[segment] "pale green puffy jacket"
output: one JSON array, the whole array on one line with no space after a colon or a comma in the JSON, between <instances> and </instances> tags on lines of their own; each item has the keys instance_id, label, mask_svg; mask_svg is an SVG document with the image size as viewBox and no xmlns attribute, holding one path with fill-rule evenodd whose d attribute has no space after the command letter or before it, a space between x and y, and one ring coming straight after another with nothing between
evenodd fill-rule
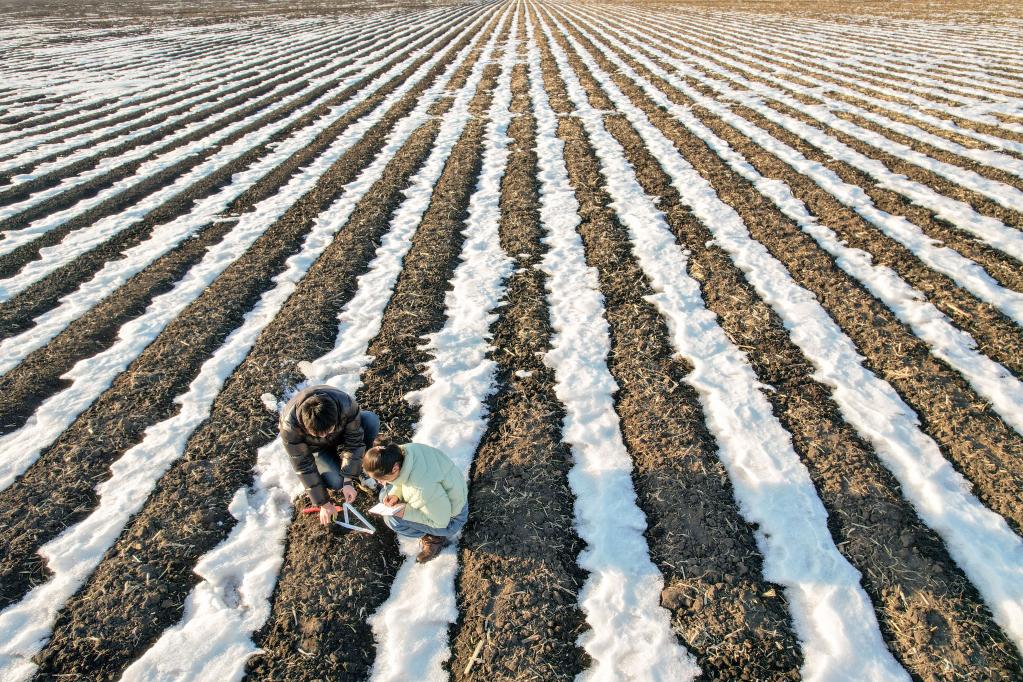
<instances>
[{"instance_id":1,"label":"pale green puffy jacket","mask_svg":"<svg viewBox=\"0 0 1023 682\"><path fill-rule=\"evenodd\" d=\"M447 455L438 449L422 444L410 443L402 446L404 460L397 479L391 483L391 493L406 503L404 520L442 529L448 525L452 517L460 513L467 501L467 484L461 472Z\"/></svg>"}]
</instances>

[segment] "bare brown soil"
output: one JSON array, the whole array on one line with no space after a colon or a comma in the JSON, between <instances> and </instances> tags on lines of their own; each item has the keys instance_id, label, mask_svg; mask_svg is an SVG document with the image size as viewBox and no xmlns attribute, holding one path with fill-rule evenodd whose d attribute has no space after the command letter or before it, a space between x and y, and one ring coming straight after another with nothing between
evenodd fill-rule
<instances>
[{"instance_id":1,"label":"bare brown soil","mask_svg":"<svg viewBox=\"0 0 1023 682\"><path fill-rule=\"evenodd\" d=\"M708 305L734 342L745 350L761 380L775 388L767 395L807 466L830 515L832 532L841 551L860 571L890 645L906 667L923 680L963 675L979 664L1009 676L1021 667L1012 644L1003 638L988 611L944 549L937 535L921 523L910 505L899 497L897 484L872 451L843 420L827 388L812 378L813 368L792 342L777 315L758 297L723 250L707 246L713 235L689 214L669 180L643 146L641 139L620 117L610 117L607 129L622 143L646 191L657 198L679 240L691 253L690 273L699 280ZM738 211L756 238L774 251L780 235L798 231L751 186L727 169L710 149L646 101L636 86L617 76L616 82L673 141L678 149L715 187L720 197ZM799 257L804 268L812 257L805 253Z\"/></svg>"},{"instance_id":2,"label":"bare brown soil","mask_svg":"<svg viewBox=\"0 0 1023 682\"><path fill-rule=\"evenodd\" d=\"M461 618L452 634L453 657L450 668L453 680L518 678L544 680L572 680L587 666L585 656L575 643L586 625L575 599L585 576L575 563L582 544L573 529L573 495L566 480L572 454L560 438L563 410L555 395L553 371L542 362L552 334L545 302L545 276L538 268L545 251L539 215L535 123L531 114L526 66L519 64L512 70L512 111L510 160L502 184L500 234L502 250L516 258L518 267L507 283L507 302L493 328L498 390L489 402L489 427L478 448L470 477L470 515L461 540L458 601Z\"/></svg>"},{"instance_id":3,"label":"bare brown soil","mask_svg":"<svg viewBox=\"0 0 1023 682\"><path fill-rule=\"evenodd\" d=\"M782 590L762 579L762 558L750 527L739 514L728 478L716 454L714 439L708 432L697 394L684 381L693 368L672 350L665 323L644 297L653 293L629 249L629 237L610 207L594 152L579 122L562 117L558 133L566 145L566 161L583 219L579 229L586 248L588 264L597 268L613 339L609 368L621 389L615 398L625 440L636 464L635 482L640 505L651 524L647 534L652 557L666 578L661 604L672 612L675 631L695 656L706 679L798 679L801 661ZM543 44L545 87L558 111L567 111L567 100L552 58ZM593 106L608 110L611 104L588 86ZM578 62L571 58L577 76L581 76Z\"/></svg>"},{"instance_id":4,"label":"bare brown soil","mask_svg":"<svg viewBox=\"0 0 1023 682\"><path fill-rule=\"evenodd\" d=\"M365 679L376 655L374 641L366 619L388 596L393 578L402 560L392 533L382 527L374 536L331 535L309 519L296 519L289 530L285 560L274 596L270 619L254 640L266 653L249 661L248 677L258 680L301 679ZM484 120L499 69L489 64L469 108L473 115L448 159L428 209L420 224L384 316L381 330L367 351L375 359L363 376L363 388L357 393L359 404L381 416L381 432L401 441L410 441L418 410L403 399L407 392L427 385L421 366L430 358L421 347L423 335L440 330L444 321L444 296L463 242L461 231L481 161ZM474 61L471 57L457 81L465 81ZM497 27L494 21L480 35L483 41ZM371 505L376 501L363 496L360 504Z\"/></svg>"},{"instance_id":5,"label":"bare brown soil","mask_svg":"<svg viewBox=\"0 0 1023 682\"><path fill-rule=\"evenodd\" d=\"M305 378L297 366L334 348L338 313L353 296L414 175L427 160L455 92L463 88L505 6L393 1L369 8L313 0L122 4L103 0L0 0L0 17L55 27L41 39L47 47L89 50L93 40L152 36L154 26L202 26L239 18L294 45L293 61L268 69L269 53L215 78L195 78L208 109L170 125L166 119L193 104L159 115L114 116L126 131L105 134L99 118L118 111L117 97L75 109L58 94L25 96L0 84L0 139L30 127L60 141L67 127L84 124L103 141L154 124L156 130L19 186L9 180L39 162L0 175L0 206L6 206L235 104L244 110L156 151L170 151L251 113L259 118L222 144L282 117L335 84L326 83L285 108L266 92L280 82L296 93L311 69L344 53L350 61L422 19L421 8L450 7L442 29L417 28L393 43L388 60L343 93L149 214L145 219L0 306L0 339L22 332L111 260L225 185L283 138L359 92L396 63L404 70L230 205L224 214L243 214L277 192L330 144L409 78L414 87L149 346L0 499L0 610L50 576L37 549L94 510L110 465L152 425L177 413L177 397L265 291L321 213L380 151L388 134L472 37L480 39L423 125L414 132L225 384L210 413L83 588L61 609L50 641L37 657L37 679L113 680L181 616L197 560L224 540L236 522L226 509L235 491L251 483L258 449L276 438L277 416L259 400L264 392L283 397ZM644 16L624 16L605 3L576 0L570 4L513 7L528 22L550 21L574 72L687 255L687 273L699 282L704 303L753 368L828 512L828 528L840 552L859 573L888 647L914 680L1023 679L1023 658L936 533L923 523L872 445L854 429L772 308L689 208L634 128L614 107L558 25L568 17L579 26L569 33L745 223L749 231L821 305L862 354L866 367L896 390L985 505L1023 534L1023 439L959 375L784 214L603 56L610 49L674 102L685 107L769 179L782 181L822 224L896 273L977 341L978 350L1023 379L1023 329L925 264L791 167L642 67L618 34L663 40L683 59L697 54L744 78L778 88L760 70L809 87L839 83L870 96L916 106L898 92L957 107L953 84L978 69L1003 79L1023 75L1018 39L1005 38L1021 18L1018 6L1002 2L811 3L804 0L632 2ZM545 89L556 112L581 219L578 231L604 300L612 343L607 365L619 389L614 399L652 560L665 579L659 603L670 613L673 631L709 680L799 680L804 661L784 589L764 578L756 527L744 520L696 391L686 382L693 366L676 352L666 323L649 299L653 292L605 188L605 175L541 31L537 30ZM510 159L501 187L500 245L517 263L491 331L497 383L488 403L488 423L469 473L470 517L458 546L457 619L449 631L453 680L570 680L591 666L577 639L588 627L577 597L587 575L576 562L585 545L573 528L572 450L562 439L563 407L556 397L554 371L543 362L553 334L546 298L537 154L526 64L523 44L514 65ZM367 618L387 597L402 560L391 532L341 535L295 513L268 621L253 637L263 652L248 661L246 675L257 680L364 680L377 653ZM471 102L471 115L445 166L390 298L357 399L381 416L385 434L410 440L420 413L404 396L427 385L425 337L444 325L446 293L462 249L469 202L480 176L488 113L508 35L503 33ZM0 431L11 432L64 385L63 372L112 344L119 329L183 276L234 224L216 221L151 264L0 380ZM878 208L906 219L982 266L1003 286L1023 292L1022 265L736 102L722 100L731 110L866 192ZM132 206L216 152L220 145L200 152L0 260L0 278L10 275L76 229ZM1023 217L987 198L824 126L794 107L765 100L771 107L827 133L897 172L1019 229ZM160 70L171 57L181 77L203 60L250 46L244 35L204 37L156 51L112 55L111 67ZM277 26L281 16L332 16L395 8L396 29L342 38L306 24ZM93 195L134 173L139 159L0 223L14 230ZM1019 178L894 132L857 114L839 116L921 152L1020 189ZM963 52L928 42L928 60L945 48L950 58L926 72L940 81L933 95L913 91L913 45L936 37L985 40ZM805 106L837 98L978 150L992 147L854 97L824 90L791 96ZM759 58L733 51L726 28L745 15L785 37ZM61 68L61 57L14 50L0 70ZM818 53L861 70L860 82L896 91L886 96L829 72L812 57ZM427 72L407 55L443 32L442 60ZM1018 143L1023 134L929 109L929 114ZM450 35L483 14L478 35L453 42ZM980 80L968 86L1017 97L1021 90ZM888 68L868 54L889 47L898 55ZM688 23L691 10L736 11ZM13 114L19 104L56 104L60 108ZM715 89L690 78L687 84L720 101ZM614 26L606 40L593 29L598 19ZM208 91L230 80L232 90L214 96ZM990 114L1012 125L1023 116ZM704 68L710 80L737 84Z\"/></svg>"}]
</instances>

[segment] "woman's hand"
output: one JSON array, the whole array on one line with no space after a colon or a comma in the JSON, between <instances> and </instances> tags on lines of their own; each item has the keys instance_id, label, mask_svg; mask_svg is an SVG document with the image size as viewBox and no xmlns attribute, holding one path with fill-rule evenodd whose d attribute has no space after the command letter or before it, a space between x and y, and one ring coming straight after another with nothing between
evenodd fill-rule
<instances>
[{"instance_id":1,"label":"woman's hand","mask_svg":"<svg viewBox=\"0 0 1023 682\"><path fill-rule=\"evenodd\" d=\"M319 514L319 518L321 525L329 525L337 514L338 510L337 508L332 502L328 502L320 506Z\"/></svg>"},{"instance_id":2,"label":"woman's hand","mask_svg":"<svg viewBox=\"0 0 1023 682\"><path fill-rule=\"evenodd\" d=\"M398 497L393 495L390 495L385 497L383 501L385 505L392 507L397 505L400 501Z\"/></svg>"}]
</instances>

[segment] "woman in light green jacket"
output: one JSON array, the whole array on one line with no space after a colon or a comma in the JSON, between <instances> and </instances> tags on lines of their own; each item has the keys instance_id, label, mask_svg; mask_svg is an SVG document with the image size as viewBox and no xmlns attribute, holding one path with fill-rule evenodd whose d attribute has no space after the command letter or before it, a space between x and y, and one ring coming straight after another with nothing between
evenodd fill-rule
<instances>
[{"instance_id":1,"label":"woman in light green jacket","mask_svg":"<svg viewBox=\"0 0 1023 682\"><path fill-rule=\"evenodd\" d=\"M411 443L401 446L393 443L369 448L363 459L363 470L381 484L380 501L389 506L405 505L392 516L384 516L384 522L396 533L404 537L420 538L421 550L416 562L423 563L436 557L449 542L449 538L459 532L466 522L468 513L466 481L458 468L444 452L426 445Z\"/></svg>"}]
</instances>

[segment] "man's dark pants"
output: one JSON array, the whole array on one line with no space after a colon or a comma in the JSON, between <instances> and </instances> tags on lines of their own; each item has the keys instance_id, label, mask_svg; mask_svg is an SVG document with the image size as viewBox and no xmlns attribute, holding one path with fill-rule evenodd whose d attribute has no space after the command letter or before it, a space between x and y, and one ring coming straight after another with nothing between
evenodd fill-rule
<instances>
[{"instance_id":1,"label":"man's dark pants","mask_svg":"<svg viewBox=\"0 0 1023 682\"><path fill-rule=\"evenodd\" d=\"M330 489L337 490L341 489L343 480L340 473L340 459L336 451L319 450L314 453L314 460L325 486ZM367 449L371 447L380 430L380 421L378 415L362 409L359 416L364 435L364 441Z\"/></svg>"}]
</instances>

